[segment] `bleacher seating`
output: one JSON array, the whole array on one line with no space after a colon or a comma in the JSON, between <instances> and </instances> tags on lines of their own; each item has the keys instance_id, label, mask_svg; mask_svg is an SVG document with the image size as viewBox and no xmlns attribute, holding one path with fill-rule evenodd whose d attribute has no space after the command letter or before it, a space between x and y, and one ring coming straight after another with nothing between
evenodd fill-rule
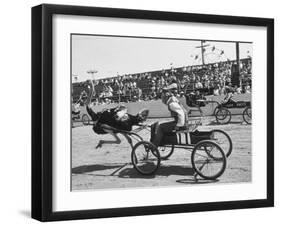
<instances>
[{"instance_id":1,"label":"bleacher seating","mask_svg":"<svg viewBox=\"0 0 281 226\"><path fill-rule=\"evenodd\" d=\"M233 61L224 61L226 62L221 62L209 64L175 68L127 75L116 76L95 81L97 85L95 86L96 94L93 98L100 103L109 102L115 102L124 101L124 102L141 100L158 99L161 95L161 90L168 82L168 78L172 76L175 77L179 88L178 93L188 93L198 89L206 89L213 90L219 89L219 93L224 93L224 87L231 85L231 66L237 62ZM251 68L251 58L250 58L240 60L240 73L242 90L247 86L251 86L251 77L252 73ZM74 101L78 99L80 94L83 90L87 90L88 82L81 82L79 83L73 83L72 86L73 91L72 95Z\"/></svg>"}]
</instances>

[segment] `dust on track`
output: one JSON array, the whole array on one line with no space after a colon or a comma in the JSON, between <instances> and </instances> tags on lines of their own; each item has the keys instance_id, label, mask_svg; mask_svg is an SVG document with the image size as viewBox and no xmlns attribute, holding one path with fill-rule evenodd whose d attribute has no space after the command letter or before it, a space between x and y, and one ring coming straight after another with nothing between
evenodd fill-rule
<instances>
[{"instance_id":1,"label":"dust on track","mask_svg":"<svg viewBox=\"0 0 281 226\"><path fill-rule=\"evenodd\" d=\"M101 189L164 186L187 185L191 185L211 183L238 183L251 182L252 155L251 144L251 125L242 124L242 116L235 116L230 124L226 125L215 125L213 116L204 120L203 125L198 128L200 130L206 130L219 129L223 130L229 134L233 143L233 151L227 161L227 166L223 175L216 181L211 181L200 179L196 181L193 176L194 171L191 166L190 152L186 150L176 149L172 156L167 161L161 161L161 165L155 175L149 176L144 176L138 173L133 167L131 163L131 148L122 135L118 135L122 139L122 144L108 144L98 149L95 148L100 139L112 139L111 135L98 135L94 133L91 126L78 126L72 129L72 174L71 181L73 190ZM149 140L150 134L146 130L139 133L145 140ZM167 121L167 119L150 119L147 123Z\"/></svg>"}]
</instances>

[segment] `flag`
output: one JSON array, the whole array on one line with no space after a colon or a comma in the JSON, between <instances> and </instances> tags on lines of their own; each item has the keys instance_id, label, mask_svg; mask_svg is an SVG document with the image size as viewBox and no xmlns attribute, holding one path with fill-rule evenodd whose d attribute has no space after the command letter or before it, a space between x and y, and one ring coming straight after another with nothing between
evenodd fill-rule
<instances>
[{"instance_id":1,"label":"flag","mask_svg":"<svg viewBox=\"0 0 281 226\"><path fill-rule=\"evenodd\" d=\"M74 75L73 78L74 81L77 82L79 78L79 76L78 75Z\"/></svg>"}]
</instances>

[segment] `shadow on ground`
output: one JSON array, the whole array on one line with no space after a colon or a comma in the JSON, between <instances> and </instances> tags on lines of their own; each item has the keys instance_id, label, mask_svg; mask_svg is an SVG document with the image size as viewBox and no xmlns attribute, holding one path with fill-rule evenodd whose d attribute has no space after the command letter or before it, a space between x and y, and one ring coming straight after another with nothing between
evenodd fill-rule
<instances>
[{"instance_id":1,"label":"shadow on ground","mask_svg":"<svg viewBox=\"0 0 281 226\"><path fill-rule=\"evenodd\" d=\"M196 178L196 180L193 176L192 178L182 179L176 180L177 183L188 184L205 184L219 182L219 180L218 179L214 180L209 180Z\"/></svg>"},{"instance_id":2,"label":"shadow on ground","mask_svg":"<svg viewBox=\"0 0 281 226\"><path fill-rule=\"evenodd\" d=\"M135 168L131 167L123 168L129 164L111 164L103 165L99 164L95 164L93 165L84 165L73 168L72 169L72 173L75 174L86 174L92 172L106 170L112 169L116 169L114 172L106 176L113 176L114 174L120 178L135 178L152 179L156 177L157 176L167 176L167 177L171 175L190 176L194 175L194 171L192 168L180 166L170 165L163 165L159 167L155 174L149 175L143 175L138 172Z\"/></svg>"},{"instance_id":3,"label":"shadow on ground","mask_svg":"<svg viewBox=\"0 0 281 226\"><path fill-rule=\"evenodd\" d=\"M226 124L221 124L216 122L216 121L212 121L207 124L204 125L207 126L215 126L230 125L241 124L242 126L243 122L241 121L230 121L230 122Z\"/></svg>"},{"instance_id":4,"label":"shadow on ground","mask_svg":"<svg viewBox=\"0 0 281 226\"><path fill-rule=\"evenodd\" d=\"M152 179L156 177L157 176L168 176L173 175L190 176L194 175L194 170L191 168L179 166L160 166L156 173L151 175L143 175L138 172L133 168L126 168L120 171L118 175L118 177L123 178L135 178Z\"/></svg>"},{"instance_id":5,"label":"shadow on ground","mask_svg":"<svg viewBox=\"0 0 281 226\"><path fill-rule=\"evenodd\" d=\"M99 164L95 164L93 165L84 165L72 168L72 173L75 174L81 174L95 171L99 171L111 169L117 168L116 169L124 166L124 164L113 164L103 165Z\"/></svg>"}]
</instances>

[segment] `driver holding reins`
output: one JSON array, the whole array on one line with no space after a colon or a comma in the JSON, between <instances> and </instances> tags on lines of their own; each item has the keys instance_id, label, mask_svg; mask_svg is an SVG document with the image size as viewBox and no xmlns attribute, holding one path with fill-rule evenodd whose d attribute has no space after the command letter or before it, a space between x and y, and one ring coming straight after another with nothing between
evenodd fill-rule
<instances>
[{"instance_id":1,"label":"driver holding reins","mask_svg":"<svg viewBox=\"0 0 281 226\"><path fill-rule=\"evenodd\" d=\"M232 88L227 86L225 89L226 91L226 96L224 98L221 102L221 104L234 103L236 102L232 99L234 95L233 93L234 91Z\"/></svg>"},{"instance_id":2,"label":"driver holding reins","mask_svg":"<svg viewBox=\"0 0 281 226\"><path fill-rule=\"evenodd\" d=\"M152 125L152 134L151 141L157 148L161 143L162 139L165 133L169 133L175 131L184 130L188 129L187 128L188 117L187 112L175 95L178 87L176 82L172 80L172 83L163 89L161 98L163 103L168 106L168 110L170 111L171 115L174 119L173 121L166 122L160 124L156 123Z\"/></svg>"}]
</instances>

